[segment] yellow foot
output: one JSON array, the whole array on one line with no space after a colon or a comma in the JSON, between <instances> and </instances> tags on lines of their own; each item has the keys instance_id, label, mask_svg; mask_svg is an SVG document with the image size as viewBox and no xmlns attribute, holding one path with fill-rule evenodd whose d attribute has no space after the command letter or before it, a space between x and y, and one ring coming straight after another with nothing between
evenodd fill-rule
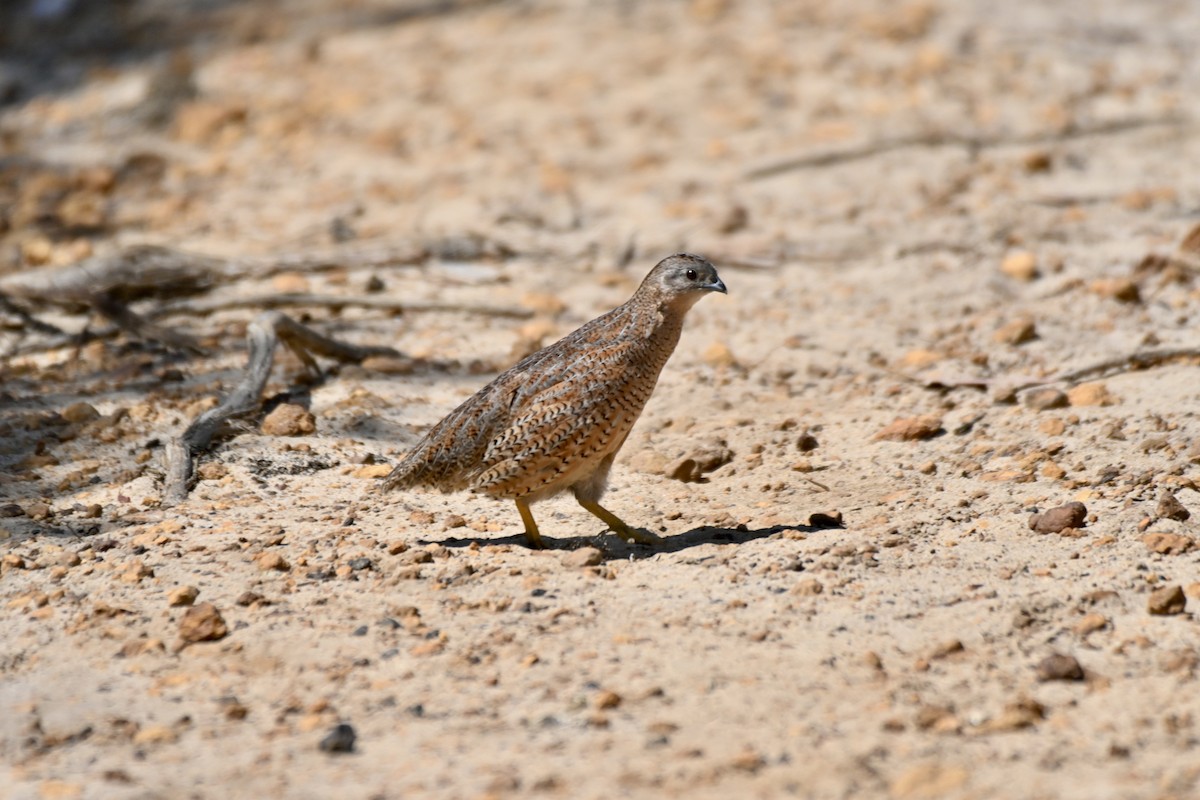
<instances>
[{"instance_id":1,"label":"yellow foot","mask_svg":"<svg viewBox=\"0 0 1200 800\"><path fill-rule=\"evenodd\" d=\"M647 530L633 528L626 525L624 530L618 530L614 529L614 532L624 540L646 545L660 544L665 541L663 538Z\"/></svg>"},{"instance_id":2,"label":"yellow foot","mask_svg":"<svg viewBox=\"0 0 1200 800\"><path fill-rule=\"evenodd\" d=\"M540 535L537 524L532 515L531 511L527 502L518 498L515 502L525 527L524 534L529 544L532 549L547 549L547 545Z\"/></svg>"},{"instance_id":3,"label":"yellow foot","mask_svg":"<svg viewBox=\"0 0 1200 800\"><path fill-rule=\"evenodd\" d=\"M611 512L601 506L596 502L579 499L580 504L591 513L599 518L607 524L611 530L624 540L648 545L662 543L662 538L648 531L631 527Z\"/></svg>"}]
</instances>

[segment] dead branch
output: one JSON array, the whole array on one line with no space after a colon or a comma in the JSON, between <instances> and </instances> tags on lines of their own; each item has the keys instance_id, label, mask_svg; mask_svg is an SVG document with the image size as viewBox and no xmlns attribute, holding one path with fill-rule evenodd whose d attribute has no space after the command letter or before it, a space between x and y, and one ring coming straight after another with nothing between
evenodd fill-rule
<instances>
[{"instance_id":1,"label":"dead branch","mask_svg":"<svg viewBox=\"0 0 1200 800\"><path fill-rule=\"evenodd\" d=\"M234 280L267 278L282 272L313 272L343 269L419 264L434 259L466 261L513 256L515 252L507 245L480 234L468 233L459 235L341 249L323 253L301 253L230 259L154 245L133 245L110 254L93 256L71 265L45 267L0 277L0 293L40 304L70 307L91 306L94 295L104 293L122 301L190 296L203 293Z\"/></svg>"},{"instance_id":2,"label":"dead branch","mask_svg":"<svg viewBox=\"0 0 1200 800\"><path fill-rule=\"evenodd\" d=\"M1064 371L1037 379L1015 378L1011 376L988 378L939 372L918 378L897 373L900 377L932 390L943 391L960 388L968 388L991 392L994 397L1000 400L1012 400L1018 393L1035 388L1055 384L1075 385L1081 382L1128 372L1143 370L1182 360L1200 359L1200 348L1179 348L1138 352L1108 359L1077 369Z\"/></svg>"},{"instance_id":3,"label":"dead branch","mask_svg":"<svg viewBox=\"0 0 1200 800\"><path fill-rule=\"evenodd\" d=\"M215 312L240 308L323 307L337 310L346 307L361 307L400 313L415 312L461 312L476 315L520 319L526 319L533 315L532 310L509 307L444 303L432 303L396 301L381 297L363 296L356 297L302 293L290 293L198 301L186 301L169 304L152 311L148 316L155 318L177 315L204 316Z\"/></svg>"},{"instance_id":4,"label":"dead branch","mask_svg":"<svg viewBox=\"0 0 1200 800\"><path fill-rule=\"evenodd\" d=\"M838 150L790 156L749 169L742 177L751 181L764 179L791 171L827 167L869 158L904 149L925 148L961 147L973 152L1000 147L1049 144L1096 136L1115 135L1134 130L1185 124L1189 119L1176 114L1163 117L1136 117L1089 126L1071 127L1061 131L1043 132L1012 136L1000 135L964 135L951 132L938 132L912 135L868 143Z\"/></svg>"},{"instance_id":5,"label":"dead branch","mask_svg":"<svg viewBox=\"0 0 1200 800\"><path fill-rule=\"evenodd\" d=\"M28 302L77 310L94 307L94 298L102 295L120 303L148 297L184 296L208 291L230 275L227 271L229 262L223 259L155 246L138 245L107 255L90 257L71 265L39 268L0 277L0 291Z\"/></svg>"},{"instance_id":6,"label":"dead branch","mask_svg":"<svg viewBox=\"0 0 1200 800\"><path fill-rule=\"evenodd\" d=\"M0 277L0 292L38 304L70 308L93 307L93 297L103 294L124 302L147 298L166 299L202 294L234 280L267 278L284 271L321 271L350 266L379 266L401 263L417 263L428 258L429 249L406 244L365 249L356 252L282 255L275 257L228 259L153 245L134 245L108 255L93 256L71 265L39 268Z\"/></svg>"},{"instance_id":7,"label":"dead branch","mask_svg":"<svg viewBox=\"0 0 1200 800\"><path fill-rule=\"evenodd\" d=\"M388 347L363 347L349 344L321 335L278 311L269 311L258 315L248 327L247 336L249 355L243 377L235 388L218 405L197 417L179 437L166 444L164 503L172 506L186 499L193 474L193 459L205 451L218 431L230 420L256 412L260 407L262 390L270 374L277 346L281 342L295 353L311 369L316 369L315 355L345 362L359 362L371 356L401 357L398 352Z\"/></svg>"},{"instance_id":8,"label":"dead branch","mask_svg":"<svg viewBox=\"0 0 1200 800\"><path fill-rule=\"evenodd\" d=\"M1008 381L996 385L1012 393L1017 393L1032 388L1057 383L1072 385L1080 382L1127 372L1143 370L1182 360L1200 358L1200 348L1179 348L1138 352L1108 359L1078 369L1066 371L1037 380L1020 382Z\"/></svg>"},{"instance_id":9,"label":"dead branch","mask_svg":"<svg viewBox=\"0 0 1200 800\"><path fill-rule=\"evenodd\" d=\"M198 352L202 349L190 336L154 325L131 310L128 303L141 298L186 296L207 291L220 283L225 276L226 261L217 258L152 246L135 246L110 255L89 257L75 264L63 267L48 267L16 273L0 279L0 291L35 305L61 307L73 312L90 310L107 318L120 329L138 337L157 341L172 348Z\"/></svg>"},{"instance_id":10,"label":"dead branch","mask_svg":"<svg viewBox=\"0 0 1200 800\"><path fill-rule=\"evenodd\" d=\"M0 296L19 299L30 305L64 308L74 313L90 310L108 318L120 329L142 338L155 340L175 349L200 350L192 338L155 325L128 308L130 302L150 298L164 300L193 297L244 278L261 279L286 271L303 272L418 264L433 259L470 260L509 257L515 252L505 244L475 232L465 234L339 250L326 253L302 253L250 258L228 259L153 245L134 245L110 254L89 257L72 265L44 267L0 277ZM311 295L312 304L373 306L390 310L458 310L519 318L527 314L515 310L410 304L392 304L381 298L339 301ZM30 327L49 334L51 330L6 299L0 308L16 314ZM168 313L183 313L185 305L168 306ZM227 301L229 307L246 306L249 302ZM277 300L267 305L300 305ZM222 306L215 302L212 309L198 312L204 314Z\"/></svg>"},{"instance_id":11,"label":"dead branch","mask_svg":"<svg viewBox=\"0 0 1200 800\"><path fill-rule=\"evenodd\" d=\"M203 349L195 339L184 333L156 325L134 312L120 300L108 294L97 294L92 299L93 307L98 312L115 324L118 328L135 337L154 340L174 349L202 353Z\"/></svg>"},{"instance_id":12,"label":"dead branch","mask_svg":"<svg viewBox=\"0 0 1200 800\"><path fill-rule=\"evenodd\" d=\"M58 328L35 318L24 309L13 303L4 295L0 293L0 310L10 314L18 318L23 326L42 334L54 336L61 336L65 333Z\"/></svg>"}]
</instances>

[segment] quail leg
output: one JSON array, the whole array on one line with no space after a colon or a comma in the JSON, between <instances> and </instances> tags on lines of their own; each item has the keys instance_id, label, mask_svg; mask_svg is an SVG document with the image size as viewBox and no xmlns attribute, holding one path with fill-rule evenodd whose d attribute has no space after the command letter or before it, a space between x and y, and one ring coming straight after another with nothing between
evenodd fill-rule
<instances>
[{"instance_id":1,"label":"quail leg","mask_svg":"<svg viewBox=\"0 0 1200 800\"><path fill-rule=\"evenodd\" d=\"M540 534L538 527L531 512L528 502L522 499L516 499L515 501L522 520L525 527L524 534L533 549L546 549L546 545Z\"/></svg>"},{"instance_id":2,"label":"quail leg","mask_svg":"<svg viewBox=\"0 0 1200 800\"><path fill-rule=\"evenodd\" d=\"M588 511L606 523L612 531L624 540L648 545L662 542L662 538L650 532L631 527L615 515L594 501L577 498L578 502Z\"/></svg>"}]
</instances>

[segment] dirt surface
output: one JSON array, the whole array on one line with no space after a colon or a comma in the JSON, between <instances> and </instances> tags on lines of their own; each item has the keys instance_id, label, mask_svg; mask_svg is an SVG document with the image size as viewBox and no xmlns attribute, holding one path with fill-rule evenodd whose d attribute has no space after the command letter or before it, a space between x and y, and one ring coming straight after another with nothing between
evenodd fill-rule
<instances>
[{"instance_id":1,"label":"dirt surface","mask_svg":"<svg viewBox=\"0 0 1200 800\"><path fill-rule=\"evenodd\" d=\"M0 68L0 278L143 242L229 257L328 252L335 267L223 282L206 301L303 292L440 304L441 309L395 313L350 305L287 309L319 330L361 344L391 344L416 361L329 367L325 381L308 383L298 360L281 354L266 396L304 409L284 409L265 430L254 420L199 460L199 482L181 506L162 508L162 447L238 379L248 308L168 317L210 349L200 358L113 334L62 347L3 310L0 410L0 793L10 797L834 797L1190 798L1199 796L1200 547L1190 510L1200 512L1197 323L1200 196L1196 3L882 2L327 3L123 3L120 21L41 74L32 44ZM470 495L369 495L370 486L441 416L515 359L623 301L658 258L680 249L708 255L730 290L701 302L615 469L607 503L618 515L667 537L661 548L624 545L566 497L535 508L554 550L527 550L514 506ZM74 333L87 315L28 305L37 318ZM357 735L349 754L318 747L340 722ZM383 266L362 256L381 246L418 254ZM52 37L55 3L37 4L47 18L20 23Z\"/></svg>"}]
</instances>

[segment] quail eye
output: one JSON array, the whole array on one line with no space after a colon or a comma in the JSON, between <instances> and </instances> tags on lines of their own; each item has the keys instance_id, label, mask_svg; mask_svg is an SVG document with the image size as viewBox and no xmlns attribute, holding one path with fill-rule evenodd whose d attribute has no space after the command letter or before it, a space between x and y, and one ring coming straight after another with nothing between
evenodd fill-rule
<instances>
[{"instance_id":1,"label":"quail eye","mask_svg":"<svg viewBox=\"0 0 1200 800\"><path fill-rule=\"evenodd\" d=\"M686 272L686 276L688 279L693 281L697 279L697 274L696 270L692 269L688 269Z\"/></svg>"}]
</instances>

